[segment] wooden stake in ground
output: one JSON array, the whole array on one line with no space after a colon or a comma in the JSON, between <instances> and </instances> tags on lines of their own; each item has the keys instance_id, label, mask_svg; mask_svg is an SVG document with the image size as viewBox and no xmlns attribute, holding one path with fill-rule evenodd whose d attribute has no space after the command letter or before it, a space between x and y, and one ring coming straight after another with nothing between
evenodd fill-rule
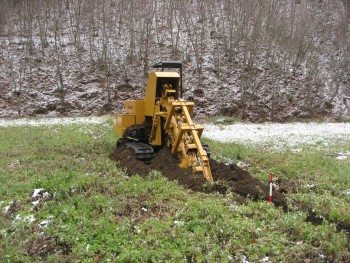
<instances>
[{"instance_id":1,"label":"wooden stake in ground","mask_svg":"<svg viewBox=\"0 0 350 263\"><path fill-rule=\"evenodd\" d=\"M272 203L272 187L273 175L274 174L270 173L270 187L268 201L270 203Z\"/></svg>"}]
</instances>

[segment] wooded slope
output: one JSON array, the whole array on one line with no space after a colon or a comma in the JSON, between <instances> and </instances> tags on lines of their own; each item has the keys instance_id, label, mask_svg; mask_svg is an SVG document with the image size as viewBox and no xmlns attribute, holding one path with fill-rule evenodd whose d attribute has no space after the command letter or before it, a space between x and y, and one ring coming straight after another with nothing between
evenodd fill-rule
<instances>
[{"instance_id":1,"label":"wooded slope","mask_svg":"<svg viewBox=\"0 0 350 263\"><path fill-rule=\"evenodd\" d=\"M349 81L350 63L350 1L330 0L317 1L295 0L264 1L244 0L170 1L148 0L138 1L116 0L52 0L18 1L1 0L0 5L0 116L37 115L55 116L60 114L71 115L99 114L122 109L124 100L130 98L142 98L148 73L152 64L162 60L182 60L185 67L184 78L185 98L196 101L196 113L199 118L209 114L229 114L252 120L286 121L291 119L320 117L345 118L350 115L350 86Z\"/></svg>"}]
</instances>

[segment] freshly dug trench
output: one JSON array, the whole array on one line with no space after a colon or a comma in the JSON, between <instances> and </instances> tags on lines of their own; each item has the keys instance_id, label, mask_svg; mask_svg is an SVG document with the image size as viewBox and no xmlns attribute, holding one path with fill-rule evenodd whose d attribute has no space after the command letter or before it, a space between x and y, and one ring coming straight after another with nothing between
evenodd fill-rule
<instances>
[{"instance_id":1,"label":"freshly dug trench","mask_svg":"<svg viewBox=\"0 0 350 263\"><path fill-rule=\"evenodd\" d=\"M124 145L116 147L110 157L114 160L118 161L120 166L126 169L126 173L131 176L137 174L143 177L147 176L153 169L161 172L163 176L167 177L170 180L176 180L180 184L194 191L209 192L217 192L224 193L228 190L245 198L250 198L253 200L268 200L269 187L253 177L246 171L234 164L226 165L210 159L210 164L213 177L215 182L219 182L208 188L207 180L200 174L193 174L190 170L181 169L178 165L176 158L172 155L171 151L166 147L157 152L155 157L149 165L135 159L133 152ZM288 207L284 195L278 192L274 192L273 201L276 206L281 206L285 209ZM241 197L238 201L239 202L243 201Z\"/></svg>"}]
</instances>

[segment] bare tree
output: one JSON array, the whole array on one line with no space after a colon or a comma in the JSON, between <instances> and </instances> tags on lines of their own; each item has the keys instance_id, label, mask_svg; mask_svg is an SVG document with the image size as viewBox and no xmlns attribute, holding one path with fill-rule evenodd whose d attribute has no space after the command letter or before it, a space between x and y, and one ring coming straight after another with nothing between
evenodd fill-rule
<instances>
[{"instance_id":1,"label":"bare tree","mask_svg":"<svg viewBox=\"0 0 350 263\"><path fill-rule=\"evenodd\" d=\"M10 1L6 0L2 0L1 2L0 0L0 33L1 35L4 30L5 26L7 22L9 9L10 9L9 7Z\"/></svg>"},{"instance_id":2,"label":"bare tree","mask_svg":"<svg viewBox=\"0 0 350 263\"><path fill-rule=\"evenodd\" d=\"M134 62L135 52L136 47L135 38L135 15L136 11L135 4L134 0L132 0L129 2L128 9L128 18L129 18L127 22L128 26L129 43L128 53L127 57L129 62L132 63Z\"/></svg>"},{"instance_id":3,"label":"bare tree","mask_svg":"<svg viewBox=\"0 0 350 263\"><path fill-rule=\"evenodd\" d=\"M184 3L179 1L166 1L165 4L165 8L166 12L161 12L167 16L162 18L166 23L168 30L170 38L172 51L172 55L174 58L178 58L179 54L179 49L180 33L182 29L182 26L181 11L179 6Z\"/></svg>"},{"instance_id":4,"label":"bare tree","mask_svg":"<svg viewBox=\"0 0 350 263\"><path fill-rule=\"evenodd\" d=\"M336 69L333 74L331 79L332 93L326 103L332 103L334 99L338 96L342 85L344 88L344 94L349 94L350 96L350 85L343 85L350 82L350 77L347 75L350 71L350 38L349 40L350 32L350 2L344 2L344 8L339 17L336 27L335 34L337 41L335 44L336 49L336 53L333 60L331 62L331 67ZM347 95L346 98L345 100L348 100Z\"/></svg>"},{"instance_id":5,"label":"bare tree","mask_svg":"<svg viewBox=\"0 0 350 263\"><path fill-rule=\"evenodd\" d=\"M102 41L102 45L101 52L99 58L99 62L100 68L104 69L105 79L105 88L107 92L107 107L109 110L112 103L112 90L111 86L112 64L112 57L110 45L110 36L112 32L113 25L112 21L113 21L112 13L110 8L103 0L102 7L101 23Z\"/></svg>"},{"instance_id":6,"label":"bare tree","mask_svg":"<svg viewBox=\"0 0 350 263\"><path fill-rule=\"evenodd\" d=\"M73 36L75 46L76 50L76 54L78 59L79 71L79 75L80 79L83 75L82 60L83 43L81 40L82 20L83 2L85 0L75 0L71 2L67 2L69 3L69 9L68 9L70 25L71 32Z\"/></svg>"},{"instance_id":7,"label":"bare tree","mask_svg":"<svg viewBox=\"0 0 350 263\"><path fill-rule=\"evenodd\" d=\"M97 12L97 6L99 3L99 1L92 0L88 0L86 3L86 12L89 14L87 20L87 25L88 43L88 47L90 62L94 66L96 62L95 55L97 47L96 48L95 40L99 35L99 28L98 24L99 19L98 14L99 16L99 12Z\"/></svg>"},{"instance_id":8,"label":"bare tree","mask_svg":"<svg viewBox=\"0 0 350 263\"><path fill-rule=\"evenodd\" d=\"M140 54L143 60L143 70L144 76L147 76L149 67L149 56L150 42L152 42L152 37L151 37L153 22L154 15L156 8L154 4L153 0L144 0L143 8L142 9L140 15L141 15L140 24L141 29L140 34L139 40Z\"/></svg>"},{"instance_id":9,"label":"bare tree","mask_svg":"<svg viewBox=\"0 0 350 263\"><path fill-rule=\"evenodd\" d=\"M41 51L43 55L45 53L45 49L49 46L48 35L48 28L49 24L52 6L51 5L51 1L45 1L44 4L42 13L40 9L39 10L36 15L36 19L39 31L39 35L41 44ZM38 4L39 8L40 8L41 0Z\"/></svg>"},{"instance_id":10,"label":"bare tree","mask_svg":"<svg viewBox=\"0 0 350 263\"><path fill-rule=\"evenodd\" d=\"M25 42L26 47L31 55L32 53L33 55L35 47L33 39L34 21L34 3L36 2L28 1L23 1L25 2L20 2L17 8L19 16L20 24L20 34L22 38L22 41Z\"/></svg>"},{"instance_id":11,"label":"bare tree","mask_svg":"<svg viewBox=\"0 0 350 263\"><path fill-rule=\"evenodd\" d=\"M63 6L61 1L58 1L54 4L56 4L56 12L53 13L53 23L54 45L54 51L56 67L56 71L57 85L60 96L62 110L65 111L64 103L65 101L65 91L66 93L63 77L64 52L62 46L63 48L62 38L61 40L62 32L61 33L62 26Z\"/></svg>"},{"instance_id":12,"label":"bare tree","mask_svg":"<svg viewBox=\"0 0 350 263\"><path fill-rule=\"evenodd\" d=\"M235 0L227 0L229 1L225 1L222 7L223 14L221 27L219 33L223 40L224 52L226 53L224 54L228 59L228 61L232 61L235 49L239 40L239 39L236 35L236 31L237 25L236 20L238 17L238 13L237 15L238 10L237 6L234 1Z\"/></svg>"},{"instance_id":13,"label":"bare tree","mask_svg":"<svg viewBox=\"0 0 350 263\"><path fill-rule=\"evenodd\" d=\"M22 93L23 81L25 77L26 69L26 63L25 59L21 59L17 62L14 56L10 54L9 61L9 65L10 75L13 87L12 94L15 98L16 105L17 111L18 116L21 117L22 115ZM16 66L18 70L16 72ZM18 68L17 66L18 63Z\"/></svg>"},{"instance_id":14,"label":"bare tree","mask_svg":"<svg viewBox=\"0 0 350 263\"><path fill-rule=\"evenodd\" d=\"M154 14L155 26L155 31L157 43L159 46L164 45L164 44L166 37L166 31L165 29L167 25L166 24L166 20L167 22L166 16L168 15L169 9L169 1L161 1L155 0L154 3L156 10ZM168 10L165 13L164 10ZM173 25L168 25L171 26Z\"/></svg>"},{"instance_id":15,"label":"bare tree","mask_svg":"<svg viewBox=\"0 0 350 263\"><path fill-rule=\"evenodd\" d=\"M196 69L200 77L202 73L203 60L205 44L204 42L206 33L206 15L207 13L203 2L199 1L195 4L197 4L197 11L198 17L193 16L190 9L185 12L184 17L184 23L186 28L187 36L190 42L196 64Z\"/></svg>"}]
</instances>

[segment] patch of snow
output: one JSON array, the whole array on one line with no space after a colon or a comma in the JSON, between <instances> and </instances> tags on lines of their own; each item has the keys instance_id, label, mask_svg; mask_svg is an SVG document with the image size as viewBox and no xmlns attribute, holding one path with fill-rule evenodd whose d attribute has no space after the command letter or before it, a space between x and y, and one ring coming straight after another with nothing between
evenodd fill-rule
<instances>
[{"instance_id":1,"label":"patch of snow","mask_svg":"<svg viewBox=\"0 0 350 263\"><path fill-rule=\"evenodd\" d=\"M134 227L135 232L133 232L137 234L141 232L140 228L138 226L134 226Z\"/></svg>"},{"instance_id":2,"label":"patch of snow","mask_svg":"<svg viewBox=\"0 0 350 263\"><path fill-rule=\"evenodd\" d=\"M34 200L30 203L32 203L34 207L40 203L40 201L47 201L49 199L50 195L48 192L44 192L44 189L40 188L38 189L34 189L34 191L32 195L32 200Z\"/></svg>"},{"instance_id":3,"label":"patch of snow","mask_svg":"<svg viewBox=\"0 0 350 263\"><path fill-rule=\"evenodd\" d=\"M5 206L3 210L4 213L7 213L12 205L13 203L13 201L11 201L8 206Z\"/></svg>"},{"instance_id":4,"label":"patch of snow","mask_svg":"<svg viewBox=\"0 0 350 263\"><path fill-rule=\"evenodd\" d=\"M39 225L41 228L46 228L51 221L52 221L53 217L54 216L49 216L47 219L40 222Z\"/></svg>"},{"instance_id":5,"label":"patch of snow","mask_svg":"<svg viewBox=\"0 0 350 263\"><path fill-rule=\"evenodd\" d=\"M174 223L176 225L183 226L184 224L184 222L182 221L175 220Z\"/></svg>"},{"instance_id":6,"label":"patch of snow","mask_svg":"<svg viewBox=\"0 0 350 263\"><path fill-rule=\"evenodd\" d=\"M348 142L350 137L350 123L297 123L279 124L273 123L255 124L236 123L238 124L227 125L224 130L218 125L210 124L206 124L203 135L204 137L226 143L246 143L256 145L272 145L273 148L278 150L287 146L292 148L298 147L293 151L298 152L301 148L296 146L303 144L314 145L325 147L331 142Z\"/></svg>"},{"instance_id":7,"label":"patch of snow","mask_svg":"<svg viewBox=\"0 0 350 263\"><path fill-rule=\"evenodd\" d=\"M242 263L249 263L249 262L246 256L244 255L241 257Z\"/></svg>"},{"instance_id":8,"label":"patch of snow","mask_svg":"<svg viewBox=\"0 0 350 263\"><path fill-rule=\"evenodd\" d=\"M24 217L21 216L23 215L17 214L13 221L15 223L23 221L28 223L32 223L33 222L36 220L34 216L33 215L29 215Z\"/></svg>"},{"instance_id":9,"label":"patch of snow","mask_svg":"<svg viewBox=\"0 0 350 263\"><path fill-rule=\"evenodd\" d=\"M348 157L344 155L339 155L341 156L337 156L336 159L340 160L344 160L348 158Z\"/></svg>"},{"instance_id":10,"label":"patch of snow","mask_svg":"<svg viewBox=\"0 0 350 263\"><path fill-rule=\"evenodd\" d=\"M3 209L4 213L7 213L10 207L10 205L7 206Z\"/></svg>"},{"instance_id":11,"label":"patch of snow","mask_svg":"<svg viewBox=\"0 0 350 263\"><path fill-rule=\"evenodd\" d=\"M49 220L44 220L40 222L39 225L41 228L46 228L48 226L49 222Z\"/></svg>"},{"instance_id":12,"label":"patch of snow","mask_svg":"<svg viewBox=\"0 0 350 263\"><path fill-rule=\"evenodd\" d=\"M339 160L344 160L348 158L350 156L350 152L339 152L337 157L335 158Z\"/></svg>"},{"instance_id":13,"label":"patch of snow","mask_svg":"<svg viewBox=\"0 0 350 263\"><path fill-rule=\"evenodd\" d=\"M60 124L58 125L79 124L99 124L105 121L107 117L75 117L73 118L66 117L62 118L46 118L32 119L28 118L12 119L0 119L0 127L17 126L36 126L55 125Z\"/></svg>"},{"instance_id":14,"label":"patch of snow","mask_svg":"<svg viewBox=\"0 0 350 263\"><path fill-rule=\"evenodd\" d=\"M240 162L237 162L237 166L242 167L240 168L245 168L250 166L250 165L242 161L238 161Z\"/></svg>"},{"instance_id":15,"label":"patch of snow","mask_svg":"<svg viewBox=\"0 0 350 263\"><path fill-rule=\"evenodd\" d=\"M20 214L19 214L15 216L14 222L17 222L22 220L22 218Z\"/></svg>"},{"instance_id":16,"label":"patch of snow","mask_svg":"<svg viewBox=\"0 0 350 263\"><path fill-rule=\"evenodd\" d=\"M298 153L302 152L302 148L297 148L295 149L291 149L291 152L294 153Z\"/></svg>"},{"instance_id":17,"label":"patch of snow","mask_svg":"<svg viewBox=\"0 0 350 263\"><path fill-rule=\"evenodd\" d=\"M24 219L26 222L31 223L35 221L36 220L34 216L32 215L30 215L24 218Z\"/></svg>"},{"instance_id":18,"label":"patch of snow","mask_svg":"<svg viewBox=\"0 0 350 263\"><path fill-rule=\"evenodd\" d=\"M350 197L350 189L346 190L342 192L344 195L349 195Z\"/></svg>"},{"instance_id":19,"label":"patch of snow","mask_svg":"<svg viewBox=\"0 0 350 263\"><path fill-rule=\"evenodd\" d=\"M42 196L40 195L41 193L44 189L40 188L36 189L34 189L34 191L32 195L32 198L36 198Z\"/></svg>"},{"instance_id":20,"label":"patch of snow","mask_svg":"<svg viewBox=\"0 0 350 263\"><path fill-rule=\"evenodd\" d=\"M31 202L34 207L38 205L40 202L38 199L37 201L35 201Z\"/></svg>"},{"instance_id":21,"label":"patch of snow","mask_svg":"<svg viewBox=\"0 0 350 263\"><path fill-rule=\"evenodd\" d=\"M265 257L257 262L261 263L269 263L270 262L269 257Z\"/></svg>"}]
</instances>

